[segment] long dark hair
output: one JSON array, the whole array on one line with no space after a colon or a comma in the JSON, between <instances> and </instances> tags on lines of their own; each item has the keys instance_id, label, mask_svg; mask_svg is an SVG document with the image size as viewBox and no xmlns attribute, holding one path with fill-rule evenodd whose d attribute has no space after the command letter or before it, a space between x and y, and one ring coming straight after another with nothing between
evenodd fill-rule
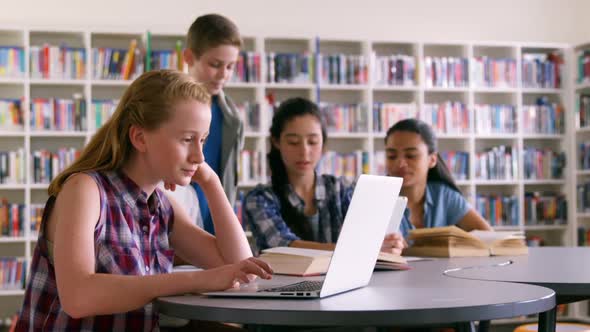
<instances>
[{"instance_id":1,"label":"long dark hair","mask_svg":"<svg viewBox=\"0 0 590 332\"><path fill-rule=\"evenodd\" d=\"M311 228L304 215L291 205L288 198L289 188L289 182L286 168L283 162L280 150L275 147L271 141L271 147L270 151L267 155L271 176L272 189L278 197L281 205L281 214L286 224L293 232L304 240L312 240L313 236ZM316 104L304 98L297 97L288 99L281 103L273 115L270 131L271 140L278 142L286 124L293 119L301 116L310 115L316 118L320 124L322 133L323 143L325 145L327 138L326 129L324 124L321 120L321 114Z\"/></svg>"},{"instance_id":2,"label":"long dark hair","mask_svg":"<svg viewBox=\"0 0 590 332\"><path fill-rule=\"evenodd\" d=\"M427 123L413 118L409 118L398 122L388 129L385 139L386 144L387 140L393 133L401 131L406 132L412 132L418 134L427 146L428 154L437 153L437 162L435 167L429 169L427 176L427 181L440 181L448 185L459 193L462 193L456 184L450 171L446 164L438 152L436 136L433 130Z\"/></svg>"}]
</instances>

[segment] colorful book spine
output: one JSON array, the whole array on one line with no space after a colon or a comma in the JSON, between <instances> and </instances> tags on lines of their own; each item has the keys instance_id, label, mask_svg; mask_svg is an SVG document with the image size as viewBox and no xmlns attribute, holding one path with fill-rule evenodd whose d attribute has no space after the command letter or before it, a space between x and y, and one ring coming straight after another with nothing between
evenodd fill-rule
<instances>
[{"instance_id":1,"label":"colorful book spine","mask_svg":"<svg viewBox=\"0 0 590 332\"><path fill-rule=\"evenodd\" d=\"M241 118L244 125L244 130L247 132L259 132L261 129L261 107L260 103L248 102L247 101L236 105L239 114Z\"/></svg>"},{"instance_id":2,"label":"colorful book spine","mask_svg":"<svg viewBox=\"0 0 590 332\"><path fill-rule=\"evenodd\" d=\"M522 57L522 84L524 88L561 88L562 82L564 64L563 55L556 53L525 53Z\"/></svg>"},{"instance_id":3,"label":"colorful book spine","mask_svg":"<svg viewBox=\"0 0 590 332\"><path fill-rule=\"evenodd\" d=\"M137 44L137 40L134 39L130 41L130 45L128 49L103 48L93 48L92 52L93 70L93 79L124 80L132 80L140 76L144 71L144 66L151 68L151 64L145 63L144 65L144 60L151 59L151 55L145 59L143 54Z\"/></svg>"},{"instance_id":4,"label":"colorful book spine","mask_svg":"<svg viewBox=\"0 0 590 332\"><path fill-rule=\"evenodd\" d=\"M455 180L468 180L469 176L469 152L461 151L444 151L440 153L440 154L445 163L451 172Z\"/></svg>"},{"instance_id":5,"label":"colorful book spine","mask_svg":"<svg viewBox=\"0 0 590 332\"><path fill-rule=\"evenodd\" d=\"M152 51L151 62L151 70L170 69L179 70L183 65L183 59L182 50L179 55L178 50L174 49L175 50L156 50Z\"/></svg>"},{"instance_id":6,"label":"colorful book spine","mask_svg":"<svg viewBox=\"0 0 590 332\"><path fill-rule=\"evenodd\" d=\"M367 110L364 104L337 104L322 102L319 105L321 115L328 132L339 133L344 133L367 132L368 126Z\"/></svg>"},{"instance_id":7,"label":"colorful book spine","mask_svg":"<svg viewBox=\"0 0 590 332\"><path fill-rule=\"evenodd\" d=\"M11 203L5 198L0 198L0 237L21 237L25 235L25 229L24 224L25 218L25 205L21 203Z\"/></svg>"},{"instance_id":8,"label":"colorful book spine","mask_svg":"<svg viewBox=\"0 0 590 332\"><path fill-rule=\"evenodd\" d=\"M373 132L385 132L393 125L401 120L409 118L417 118L429 124L438 134L466 134L470 132L470 116L469 111L464 103L447 101L439 104L425 104L420 112L415 103L400 104L396 103L387 103L377 102L373 104Z\"/></svg>"},{"instance_id":9,"label":"colorful book spine","mask_svg":"<svg viewBox=\"0 0 590 332\"><path fill-rule=\"evenodd\" d=\"M92 100L92 111L95 117L94 128L97 130L103 126L110 118L114 113L119 102L119 100Z\"/></svg>"},{"instance_id":10,"label":"colorful book spine","mask_svg":"<svg viewBox=\"0 0 590 332\"><path fill-rule=\"evenodd\" d=\"M386 159L385 151L379 150L381 151L376 151L374 154L374 167L373 174L380 175L387 175L386 169L385 166L385 157Z\"/></svg>"},{"instance_id":11,"label":"colorful book spine","mask_svg":"<svg viewBox=\"0 0 590 332\"><path fill-rule=\"evenodd\" d=\"M30 46L30 67L31 77L37 79L84 79L86 76L86 50L83 48L72 48L65 46L52 46L48 44L41 46Z\"/></svg>"},{"instance_id":12,"label":"colorful book spine","mask_svg":"<svg viewBox=\"0 0 590 332\"><path fill-rule=\"evenodd\" d=\"M242 150L238 156L238 182L264 182L263 175L263 151Z\"/></svg>"},{"instance_id":13,"label":"colorful book spine","mask_svg":"<svg viewBox=\"0 0 590 332\"><path fill-rule=\"evenodd\" d=\"M515 105L479 104L475 104L475 115L476 119L475 124L476 128L475 129L478 134L512 134L517 132L517 114Z\"/></svg>"},{"instance_id":14,"label":"colorful book spine","mask_svg":"<svg viewBox=\"0 0 590 332\"><path fill-rule=\"evenodd\" d=\"M327 151L323 156L317 167L318 174L330 174L335 176L344 177L350 181L354 181L356 178L369 169L368 162L368 152L356 151L348 153L340 153L332 151Z\"/></svg>"},{"instance_id":15,"label":"colorful book spine","mask_svg":"<svg viewBox=\"0 0 590 332\"><path fill-rule=\"evenodd\" d=\"M5 78L23 78L25 74L25 57L24 48L20 47L4 46L0 46L0 77Z\"/></svg>"},{"instance_id":16,"label":"colorful book spine","mask_svg":"<svg viewBox=\"0 0 590 332\"><path fill-rule=\"evenodd\" d=\"M558 193L526 192L524 201L525 203L525 209L524 213L525 217L525 224L530 225L548 225L565 224L567 220L567 202L564 194Z\"/></svg>"},{"instance_id":17,"label":"colorful book spine","mask_svg":"<svg viewBox=\"0 0 590 332\"><path fill-rule=\"evenodd\" d=\"M424 59L425 81L427 88L437 87L440 88L452 88L467 87L469 81L468 77L469 71L469 61L467 58L449 57L436 57L426 56Z\"/></svg>"},{"instance_id":18,"label":"colorful book spine","mask_svg":"<svg viewBox=\"0 0 590 332\"><path fill-rule=\"evenodd\" d=\"M34 98L31 100L30 119L30 125L32 130L48 130L71 131L83 131L87 130L87 119L86 100L80 95L76 94L73 99L49 98Z\"/></svg>"},{"instance_id":19,"label":"colorful book spine","mask_svg":"<svg viewBox=\"0 0 590 332\"><path fill-rule=\"evenodd\" d=\"M273 52L266 54L267 76L267 83L289 83L293 84L298 83L313 83L314 72L313 71L313 56L307 52L302 54L290 53L276 53Z\"/></svg>"},{"instance_id":20,"label":"colorful book spine","mask_svg":"<svg viewBox=\"0 0 590 332\"><path fill-rule=\"evenodd\" d=\"M590 181L586 181L578 184L576 189L577 213L590 213Z\"/></svg>"},{"instance_id":21,"label":"colorful book spine","mask_svg":"<svg viewBox=\"0 0 590 332\"><path fill-rule=\"evenodd\" d=\"M541 97L536 100L536 105L523 105L523 132L529 134L562 134L565 130L565 113L564 108L556 103L550 103L547 97Z\"/></svg>"},{"instance_id":22,"label":"colorful book spine","mask_svg":"<svg viewBox=\"0 0 590 332\"><path fill-rule=\"evenodd\" d=\"M498 88L515 88L517 84L517 64L515 59L495 59L484 56L479 57L474 57L472 63L472 81L475 87Z\"/></svg>"},{"instance_id":23,"label":"colorful book spine","mask_svg":"<svg viewBox=\"0 0 590 332\"><path fill-rule=\"evenodd\" d=\"M585 226L579 226L577 231L578 245L579 246L590 246L590 228Z\"/></svg>"},{"instance_id":24,"label":"colorful book spine","mask_svg":"<svg viewBox=\"0 0 590 332\"><path fill-rule=\"evenodd\" d=\"M31 237L37 237L39 233L40 228L45 204L31 203L30 206L30 233Z\"/></svg>"},{"instance_id":25,"label":"colorful book spine","mask_svg":"<svg viewBox=\"0 0 590 332\"><path fill-rule=\"evenodd\" d=\"M392 126L399 121L408 118L418 118L418 108L416 103L391 103L375 102L373 105L373 131L377 133L384 133Z\"/></svg>"},{"instance_id":26,"label":"colorful book spine","mask_svg":"<svg viewBox=\"0 0 590 332\"><path fill-rule=\"evenodd\" d=\"M0 131L7 131L24 130L24 124L23 109L22 105L23 99L0 99Z\"/></svg>"},{"instance_id":27,"label":"colorful book spine","mask_svg":"<svg viewBox=\"0 0 590 332\"><path fill-rule=\"evenodd\" d=\"M587 141L579 143L578 152L579 169L584 170L589 170L590 168L590 141Z\"/></svg>"},{"instance_id":28,"label":"colorful book spine","mask_svg":"<svg viewBox=\"0 0 590 332\"><path fill-rule=\"evenodd\" d=\"M493 226L517 226L519 223L519 212L518 199L515 195L510 196L504 195L480 195L482 194L476 196L475 208L479 214Z\"/></svg>"},{"instance_id":29,"label":"colorful book spine","mask_svg":"<svg viewBox=\"0 0 590 332\"><path fill-rule=\"evenodd\" d=\"M0 184L24 184L26 177L26 172L25 167L26 157L23 147L13 151L8 151L0 152Z\"/></svg>"},{"instance_id":30,"label":"colorful book spine","mask_svg":"<svg viewBox=\"0 0 590 332\"><path fill-rule=\"evenodd\" d=\"M31 161L32 177L33 183L45 184L49 183L61 172L75 160L79 157L81 151L74 148L61 148L54 152L42 149L33 151Z\"/></svg>"},{"instance_id":31,"label":"colorful book spine","mask_svg":"<svg viewBox=\"0 0 590 332\"><path fill-rule=\"evenodd\" d=\"M516 180L518 176L518 149L515 147L500 145L485 150L476 154L475 159L475 175L476 179L485 180Z\"/></svg>"},{"instance_id":32,"label":"colorful book spine","mask_svg":"<svg viewBox=\"0 0 590 332\"><path fill-rule=\"evenodd\" d=\"M318 53L319 77L319 84L339 84L343 85L350 84L368 84L368 62L365 56L359 55L348 55L340 53L326 55Z\"/></svg>"},{"instance_id":33,"label":"colorful book spine","mask_svg":"<svg viewBox=\"0 0 590 332\"><path fill-rule=\"evenodd\" d=\"M565 153L563 152L558 153L549 149L525 148L523 153L524 179L559 179L563 178L563 171L565 167L566 159Z\"/></svg>"},{"instance_id":34,"label":"colorful book spine","mask_svg":"<svg viewBox=\"0 0 590 332\"><path fill-rule=\"evenodd\" d=\"M470 113L465 104L461 102L455 102L449 101L439 104L425 104L419 113L417 118L427 123L433 128L436 133L443 134L466 134L470 132Z\"/></svg>"},{"instance_id":35,"label":"colorful book spine","mask_svg":"<svg viewBox=\"0 0 590 332\"><path fill-rule=\"evenodd\" d=\"M576 96L576 106L575 108L576 112L575 121L575 125L576 129L581 129L590 126L590 94L582 93L577 93Z\"/></svg>"},{"instance_id":36,"label":"colorful book spine","mask_svg":"<svg viewBox=\"0 0 590 332\"><path fill-rule=\"evenodd\" d=\"M577 80L578 84L586 83L590 82L590 50L582 50L577 53Z\"/></svg>"},{"instance_id":37,"label":"colorful book spine","mask_svg":"<svg viewBox=\"0 0 590 332\"><path fill-rule=\"evenodd\" d=\"M27 263L25 259L20 257L0 257L0 290L21 290L25 288L26 275Z\"/></svg>"},{"instance_id":38,"label":"colorful book spine","mask_svg":"<svg viewBox=\"0 0 590 332\"><path fill-rule=\"evenodd\" d=\"M398 54L393 55L379 56L374 56L375 64L373 75L374 84L378 86L402 86L411 87L416 85L416 60L413 56Z\"/></svg>"},{"instance_id":39,"label":"colorful book spine","mask_svg":"<svg viewBox=\"0 0 590 332\"><path fill-rule=\"evenodd\" d=\"M238 60L235 66L233 74L231 78L231 82L242 83L254 83L261 82L261 57L259 53L247 51L241 51L239 54Z\"/></svg>"}]
</instances>

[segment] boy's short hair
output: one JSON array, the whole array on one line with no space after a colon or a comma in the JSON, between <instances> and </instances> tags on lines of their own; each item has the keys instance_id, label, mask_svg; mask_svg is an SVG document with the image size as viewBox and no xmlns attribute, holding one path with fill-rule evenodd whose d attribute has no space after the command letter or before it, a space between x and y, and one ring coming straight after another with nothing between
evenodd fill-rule
<instances>
[{"instance_id":1,"label":"boy's short hair","mask_svg":"<svg viewBox=\"0 0 590 332\"><path fill-rule=\"evenodd\" d=\"M237 26L230 19L218 14L209 14L200 16L193 22L188 31L187 38L187 46L193 53L196 57L200 57L206 50L222 45L231 45L237 47L239 50L242 46L242 40Z\"/></svg>"}]
</instances>

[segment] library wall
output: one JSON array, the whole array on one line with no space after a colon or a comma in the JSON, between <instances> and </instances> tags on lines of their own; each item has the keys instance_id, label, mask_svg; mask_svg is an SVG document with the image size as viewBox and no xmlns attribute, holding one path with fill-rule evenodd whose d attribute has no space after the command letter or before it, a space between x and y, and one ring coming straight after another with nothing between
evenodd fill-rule
<instances>
[{"instance_id":1,"label":"library wall","mask_svg":"<svg viewBox=\"0 0 590 332\"><path fill-rule=\"evenodd\" d=\"M234 19L244 34L260 36L268 35L309 37L319 35L324 37L349 39L449 41L453 40L476 41L562 42L575 43L585 39L590 23L586 23L582 15L588 11L590 4L583 0L520 0L473 1L467 0L420 0L410 1L393 0L347 1L337 0L298 0L296 7L282 1L253 0L247 1L225 0L207 1L175 0L166 5L156 0L128 0L80 1L68 0L44 1L25 0L11 2L9 10L0 10L0 22L4 25L14 25L89 28L129 28L178 31L184 31L195 17L203 13L216 12L222 13Z\"/></svg>"}]
</instances>

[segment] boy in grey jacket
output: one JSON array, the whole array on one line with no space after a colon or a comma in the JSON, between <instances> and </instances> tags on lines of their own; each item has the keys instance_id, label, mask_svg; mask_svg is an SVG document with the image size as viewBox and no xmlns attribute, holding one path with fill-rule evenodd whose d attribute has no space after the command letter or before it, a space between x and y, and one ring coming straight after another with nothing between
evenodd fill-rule
<instances>
[{"instance_id":1,"label":"boy in grey jacket","mask_svg":"<svg viewBox=\"0 0 590 332\"><path fill-rule=\"evenodd\" d=\"M237 187L237 168L238 156L243 144L243 125L236 107L230 99L222 90L223 86L229 81L242 46L242 40L236 25L228 19L218 14L209 14L198 17L190 27L187 36L187 46L183 55L189 69L189 74L199 82L203 83L212 97L212 119L209 135L203 149L205 160L220 178L225 192L231 204L235 203ZM213 234L214 232L212 220L206 200L201 189L193 181L192 185L199 202L199 211L193 212L196 222L202 225L204 229Z\"/></svg>"}]
</instances>

